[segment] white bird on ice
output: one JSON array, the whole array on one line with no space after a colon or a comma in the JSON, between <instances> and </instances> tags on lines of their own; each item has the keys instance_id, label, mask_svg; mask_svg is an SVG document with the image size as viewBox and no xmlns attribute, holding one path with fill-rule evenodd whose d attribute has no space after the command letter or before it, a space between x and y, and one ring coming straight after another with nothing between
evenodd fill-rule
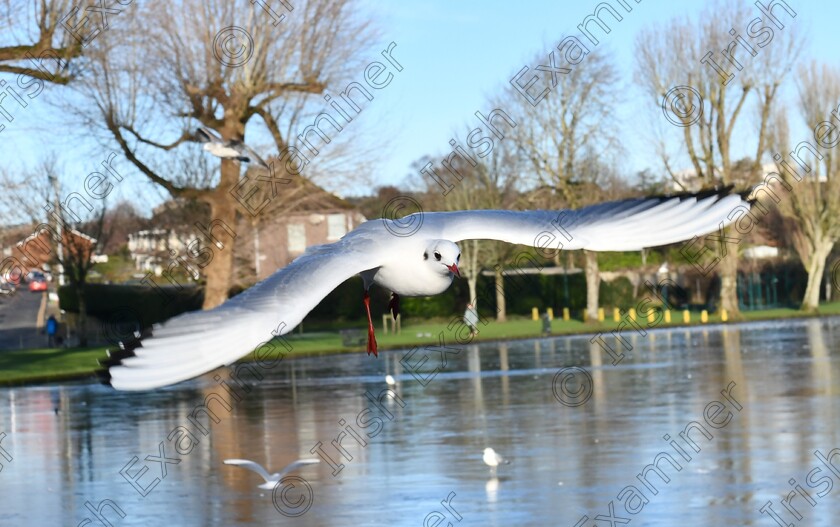
<instances>
[{"instance_id":1,"label":"white bird on ice","mask_svg":"<svg viewBox=\"0 0 840 527\"><path fill-rule=\"evenodd\" d=\"M196 132L196 136L204 143L203 149L211 154L221 158L235 159L244 162L254 162L269 170L269 165L252 149L242 142L234 140L225 141L213 131L205 127L199 127Z\"/></svg>"},{"instance_id":2,"label":"white bird on ice","mask_svg":"<svg viewBox=\"0 0 840 527\"><path fill-rule=\"evenodd\" d=\"M486 465L490 466L493 471L495 471L499 464L508 464L511 462L505 459L497 453L493 449L488 447L484 449L483 456L483 460Z\"/></svg>"},{"instance_id":3,"label":"white bird on ice","mask_svg":"<svg viewBox=\"0 0 840 527\"><path fill-rule=\"evenodd\" d=\"M489 239L536 247L542 255L557 250L628 251L674 243L710 233L731 222L737 208L749 212L749 203L727 189L690 195L632 199L599 204L576 210L544 211L476 210L449 212L419 212L398 220L378 219L367 221L334 243L312 247L283 269L214 309L185 313L153 327L151 337L125 345L122 350L109 351L109 358L101 363L109 370L100 372L105 382L120 390L144 390L173 384L230 364L273 337L291 332L330 291L355 274L361 274L364 287L363 299L368 318L368 353L378 354L367 291L375 283L393 293L391 308L396 317L400 296L429 296L444 292L459 273L460 250L455 242L473 239Z\"/></svg>"},{"instance_id":4,"label":"white bird on ice","mask_svg":"<svg viewBox=\"0 0 840 527\"><path fill-rule=\"evenodd\" d=\"M238 466L242 467L257 473L266 481L257 488L266 489L273 489L280 480L287 474L301 467L306 465L319 463L321 459L315 458L297 460L283 468L280 472L269 474L267 470L259 464L253 461L242 459L228 459L224 460L224 464Z\"/></svg>"},{"instance_id":5,"label":"white bird on ice","mask_svg":"<svg viewBox=\"0 0 840 527\"><path fill-rule=\"evenodd\" d=\"M391 385L391 386L396 384L394 377L389 374L385 377L386 384Z\"/></svg>"}]
</instances>

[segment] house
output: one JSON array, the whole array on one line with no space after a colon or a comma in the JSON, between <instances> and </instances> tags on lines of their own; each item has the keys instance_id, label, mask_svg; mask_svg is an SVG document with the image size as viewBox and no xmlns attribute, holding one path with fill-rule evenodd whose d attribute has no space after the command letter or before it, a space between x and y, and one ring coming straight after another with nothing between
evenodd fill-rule
<instances>
[{"instance_id":1,"label":"house","mask_svg":"<svg viewBox=\"0 0 840 527\"><path fill-rule=\"evenodd\" d=\"M128 248L137 271L151 271L159 276L172 266L184 261L195 263L195 251L208 246L213 250L225 250L213 244L219 239L225 245L234 240L236 281L246 284L251 284L270 275L304 253L308 247L336 241L366 220L353 205L315 185L305 180L299 188L291 189L285 199L278 199L274 206L265 208L257 215L240 214L236 225L232 227L210 217L209 208L196 207L194 203L171 199L155 209L150 223L154 227L129 234ZM190 265L193 269L201 267Z\"/></svg>"},{"instance_id":2,"label":"house","mask_svg":"<svg viewBox=\"0 0 840 527\"><path fill-rule=\"evenodd\" d=\"M336 204L332 207L281 215L255 225L243 221L238 232L243 232L242 241L238 246L238 256L242 257L251 256L253 275L258 280L265 278L286 265L305 252L308 247L336 241L367 219L348 204L342 207Z\"/></svg>"},{"instance_id":3,"label":"house","mask_svg":"<svg viewBox=\"0 0 840 527\"><path fill-rule=\"evenodd\" d=\"M58 241L55 227L43 223L35 226L29 225L20 225L4 229L0 236L0 244L2 244L2 262L0 262L0 272L6 280L17 281L16 275L19 271L23 276L34 270L49 270L50 262L56 259L55 251L68 250L77 251L83 254L89 254L91 259L95 257L93 253L97 240L75 229L64 229L61 234L62 238ZM61 244L56 243L63 240Z\"/></svg>"},{"instance_id":4,"label":"house","mask_svg":"<svg viewBox=\"0 0 840 527\"><path fill-rule=\"evenodd\" d=\"M183 253L188 245L196 239L195 235L190 233L185 229L180 233L170 229L159 228L155 229L143 230L128 235L128 247L130 255L138 271L152 271L159 276L163 270L161 264L170 260L172 250L176 253Z\"/></svg>"}]
</instances>

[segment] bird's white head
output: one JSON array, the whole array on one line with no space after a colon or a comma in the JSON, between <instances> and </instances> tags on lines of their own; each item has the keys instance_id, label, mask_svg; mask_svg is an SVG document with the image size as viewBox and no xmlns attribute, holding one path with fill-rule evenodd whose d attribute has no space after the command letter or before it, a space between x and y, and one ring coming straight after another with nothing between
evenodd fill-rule
<instances>
[{"instance_id":1,"label":"bird's white head","mask_svg":"<svg viewBox=\"0 0 840 527\"><path fill-rule=\"evenodd\" d=\"M456 244L447 240L434 240L424 249L423 258L426 263L439 274L447 275L449 274L460 277L460 273L458 267L460 256L460 250Z\"/></svg>"}]
</instances>

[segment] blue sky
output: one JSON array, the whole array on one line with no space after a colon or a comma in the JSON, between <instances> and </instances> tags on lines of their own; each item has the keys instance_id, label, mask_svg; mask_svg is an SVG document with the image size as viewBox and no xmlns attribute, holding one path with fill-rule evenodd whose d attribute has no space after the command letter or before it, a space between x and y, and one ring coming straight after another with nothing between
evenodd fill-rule
<instances>
[{"instance_id":1,"label":"blue sky","mask_svg":"<svg viewBox=\"0 0 840 527\"><path fill-rule=\"evenodd\" d=\"M474 120L473 112L490 110L487 99L499 91L522 66L531 65L535 53L547 53L567 34L577 34L576 26L598 5L597 1L524 3L476 1L375 2L368 0L362 5L376 20L382 34L372 49L384 49L391 40L398 44L393 54L405 68L388 87L377 93L375 100L352 125L364 128L365 136L383 146L372 169L373 185L402 184L411 173L410 163L427 154L437 158L450 150L448 143L454 132ZM610 125L626 132L621 134L625 155L620 164L627 175L647 167L661 172L662 168L647 135L657 109L633 82L634 40L639 30L684 14L696 16L703 10L703 1L672 2L643 0L638 4L628 0L633 9L598 45L613 55L623 80L615 88L623 96ZM103 147L89 140L84 130L70 129L50 101L63 96L60 87L50 86L27 108L14 111L15 120L0 135L0 165L13 173L27 166L34 166L48 151L58 152L68 175L66 186L78 185L107 156ZM787 2L799 14L793 23L809 36L802 62L812 57L837 65L838 33L831 22L840 18L840 5L799 2ZM150 192L151 186L123 160L119 163L134 176L119 188L116 197L133 198L141 194L153 202L161 200L161 192ZM373 190L368 186L341 189L343 194L364 194ZM793 129L793 139L807 138L805 127Z\"/></svg>"}]
</instances>

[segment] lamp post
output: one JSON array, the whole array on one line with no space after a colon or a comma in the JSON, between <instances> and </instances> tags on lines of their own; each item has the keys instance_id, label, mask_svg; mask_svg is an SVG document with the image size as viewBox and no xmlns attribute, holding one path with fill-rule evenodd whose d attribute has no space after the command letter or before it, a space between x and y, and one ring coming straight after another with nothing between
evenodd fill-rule
<instances>
[{"instance_id":1,"label":"lamp post","mask_svg":"<svg viewBox=\"0 0 840 527\"><path fill-rule=\"evenodd\" d=\"M52 186L55 196L55 207L56 233L58 233L60 239L63 239L63 225L60 225L59 218L61 217L60 198L60 184L57 178L50 174L49 173L48 179ZM63 245L60 240L57 244L57 252L59 276L59 286L65 285L65 280L63 264Z\"/></svg>"}]
</instances>

